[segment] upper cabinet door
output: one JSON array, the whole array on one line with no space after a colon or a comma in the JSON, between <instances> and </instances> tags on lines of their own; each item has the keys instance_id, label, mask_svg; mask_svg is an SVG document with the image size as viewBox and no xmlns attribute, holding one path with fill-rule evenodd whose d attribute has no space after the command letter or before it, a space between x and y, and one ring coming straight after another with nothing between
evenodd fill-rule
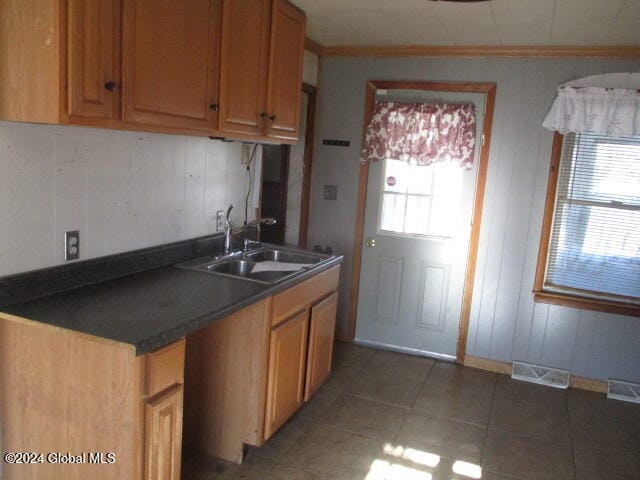
<instances>
[{"instance_id":1,"label":"upper cabinet door","mask_svg":"<svg viewBox=\"0 0 640 480\"><path fill-rule=\"evenodd\" d=\"M222 73L220 80L220 132L248 135L261 135L266 117L266 86L268 59L270 0L224 0L223 7L222 45L221 54Z\"/></svg>"},{"instance_id":2,"label":"upper cabinet door","mask_svg":"<svg viewBox=\"0 0 640 480\"><path fill-rule=\"evenodd\" d=\"M219 40L221 16L221 0L191 0L186 3L174 0L124 0L124 50L124 120L143 124L211 131L217 127L219 57Z\"/></svg>"},{"instance_id":3,"label":"upper cabinet door","mask_svg":"<svg viewBox=\"0 0 640 480\"><path fill-rule=\"evenodd\" d=\"M305 35L305 14L285 0L274 0L273 5L271 25L269 70L267 104L268 119L266 131L267 136L284 139L297 139L299 132L299 110L301 90Z\"/></svg>"},{"instance_id":4,"label":"upper cabinet door","mask_svg":"<svg viewBox=\"0 0 640 480\"><path fill-rule=\"evenodd\" d=\"M102 119L119 119L120 87L120 0L69 0L67 5L68 39L68 79L67 110L71 123L83 123L82 119L75 119L74 116Z\"/></svg>"}]
</instances>

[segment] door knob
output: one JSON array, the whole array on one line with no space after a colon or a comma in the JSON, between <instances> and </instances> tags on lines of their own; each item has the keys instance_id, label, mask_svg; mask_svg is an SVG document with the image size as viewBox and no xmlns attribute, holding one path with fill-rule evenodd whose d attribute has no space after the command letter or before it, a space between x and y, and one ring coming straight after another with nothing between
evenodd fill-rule
<instances>
[{"instance_id":1,"label":"door knob","mask_svg":"<svg viewBox=\"0 0 640 480\"><path fill-rule=\"evenodd\" d=\"M117 87L117 84L113 81L107 81L104 86L106 90L113 92L116 91Z\"/></svg>"},{"instance_id":2,"label":"door knob","mask_svg":"<svg viewBox=\"0 0 640 480\"><path fill-rule=\"evenodd\" d=\"M370 248L376 247L375 246L375 239L371 237L368 237L364 243L364 245Z\"/></svg>"}]
</instances>

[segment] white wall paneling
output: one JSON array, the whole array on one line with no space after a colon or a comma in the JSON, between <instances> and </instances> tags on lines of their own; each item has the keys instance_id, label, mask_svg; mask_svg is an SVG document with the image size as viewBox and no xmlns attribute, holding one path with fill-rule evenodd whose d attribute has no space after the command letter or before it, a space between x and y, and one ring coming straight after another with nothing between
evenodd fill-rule
<instances>
[{"instance_id":1,"label":"white wall paneling","mask_svg":"<svg viewBox=\"0 0 640 480\"><path fill-rule=\"evenodd\" d=\"M541 127L542 121L556 94L557 85L578 78L603 73L640 71L640 60L541 58L322 58L320 77L322 88L319 102L309 237L311 244L331 245L346 257L341 279L339 325L344 327L348 309L359 158L363 124L365 84L367 80L494 81L498 85L490 157L467 348L467 354L504 361L521 360L569 370L580 376L603 379L611 377L640 382L640 319L534 303L532 293L541 228L553 134ZM339 185L338 201L322 200L322 187L327 184ZM351 140L349 149L322 145L323 137Z\"/></svg>"},{"instance_id":2,"label":"white wall paneling","mask_svg":"<svg viewBox=\"0 0 640 480\"><path fill-rule=\"evenodd\" d=\"M236 205L236 221L240 219L247 184L246 169L241 165L240 142L229 143L194 137L129 132L73 127L0 122L0 269L0 276L61 264L64 260L64 231L79 229L81 237L81 260L214 233L216 211L225 209L230 202Z\"/></svg>"}]
</instances>

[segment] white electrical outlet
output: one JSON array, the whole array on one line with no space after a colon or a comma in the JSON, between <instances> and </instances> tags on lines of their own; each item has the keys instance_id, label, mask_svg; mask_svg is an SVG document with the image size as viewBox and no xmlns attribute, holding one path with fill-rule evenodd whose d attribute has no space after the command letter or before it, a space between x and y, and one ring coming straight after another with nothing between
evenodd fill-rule
<instances>
[{"instance_id":1,"label":"white electrical outlet","mask_svg":"<svg viewBox=\"0 0 640 480\"><path fill-rule=\"evenodd\" d=\"M216 214L216 231L220 231L223 229L225 217L224 211L217 211Z\"/></svg>"}]
</instances>

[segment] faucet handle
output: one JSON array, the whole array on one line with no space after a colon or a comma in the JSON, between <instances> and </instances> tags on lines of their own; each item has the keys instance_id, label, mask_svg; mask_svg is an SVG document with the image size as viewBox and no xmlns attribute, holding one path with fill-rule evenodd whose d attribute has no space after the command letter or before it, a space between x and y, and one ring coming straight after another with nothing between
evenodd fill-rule
<instances>
[{"instance_id":1,"label":"faucet handle","mask_svg":"<svg viewBox=\"0 0 640 480\"><path fill-rule=\"evenodd\" d=\"M252 240L245 238L244 241L244 245L243 252L246 252L250 250L251 246L260 246L261 244L261 242Z\"/></svg>"}]
</instances>

